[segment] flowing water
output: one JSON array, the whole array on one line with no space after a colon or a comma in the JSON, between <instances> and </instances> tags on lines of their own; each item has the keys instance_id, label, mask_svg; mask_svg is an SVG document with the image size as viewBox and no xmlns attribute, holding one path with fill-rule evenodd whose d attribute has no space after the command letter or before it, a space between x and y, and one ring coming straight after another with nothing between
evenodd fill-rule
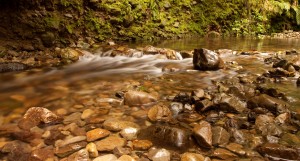
<instances>
[{"instance_id":1,"label":"flowing water","mask_svg":"<svg viewBox=\"0 0 300 161\"><path fill-rule=\"evenodd\" d=\"M229 49L237 51L259 51L263 54L252 56L221 55L225 61L237 61L239 65L243 66L243 70L231 70L225 69L216 71L200 72L192 69L192 59L174 60L166 60L160 59L155 55L147 55L140 58L131 58L119 56L115 57L101 57L94 53L88 53L76 63L61 69L37 69L23 72L5 73L0 75L0 103L1 113L6 115L13 110L17 108L27 108L33 106L46 106L49 108L58 108L64 106L74 106L74 96L80 96L99 95L103 94L107 97L113 97L115 92L129 89L135 87L144 88L149 92L154 92L158 93L162 96L173 95L180 91L190 91L196 88L206 88L211 86L212 81L233 77L239 73L261 74L268 68L263 62L264 58L269 56L263 52L271 53L294 49L299 50L300 40L294 39L267 39L261 40L257 39L241 38L211 39L195 39L172 40L151 44L158 47L169 48L176 50L193 50L194 48L223 49ZM273 85L287 93L297 101L299 91L295 86L295 80L280 84ZM182 70L175 72L163 72L162 68L168 66L175 67ZM146 44L131 44L130 47L142 46ZM147 82L151 82L151 86L144 87Z\"/></svg>"}]
</instances>

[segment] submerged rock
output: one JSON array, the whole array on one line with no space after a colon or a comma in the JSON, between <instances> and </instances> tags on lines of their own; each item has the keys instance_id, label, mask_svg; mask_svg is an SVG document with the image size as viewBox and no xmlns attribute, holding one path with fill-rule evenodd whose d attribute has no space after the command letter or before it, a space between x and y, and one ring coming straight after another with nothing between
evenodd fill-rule
<instances>
[{"instance_id":1,"label":"submerged rock","mask_svg":"<svg viewBox=\"0 0 300 161\"><path fill-rule=\"evenodd\" d=\"M180 149L188 147L190 134L189 132L183 129L166 125L153 125L149 127L140 131L138 138L144 139L148 139L152 141L154 143L160 146L165 147L163 146L174 148L180 148Z\"/></svg>"},{"instance_id":2,"label":"submerged rock","mask_svg":"<svg viewBox=\"0 0 300 161\"><path fill-rule=\"evenodd\" d=\"M41 107L33 107L29 109L28 109L24 116L18 123L18 125L21 129L28 130L33 127L38 125L41 123L49 124L53 124L58 123L62 121L62 118L58 116L49 110L45 108Z\"/></svg>"},{"instance_id":3,"label":"submerged rock","mask_svg":"<svg viewBox=\"0 0 300 161\"><path fill-rule=\"evenodd\" d=\"M300 159L300 157L299 153L296 149L288 147L283 145L271 143L267 143L262 146L258 148L258 152L262 155L272 160L295 160L295 161Z\"/></svg>"},{"instance_id":4,"label":"submerged rock","mask_svg":"<svg viewBox=\"0 0 300 161\"><path fill-rule=\"evenodd\" d=\"M194 51L193 60L194 68L198 70L216 70L220 69L224 67L224 63L222 59L220 58L218 54L212 51L202 48L200 49L195 49Z\"/></svg>"},{"instance_id":5,"label":"submerged rock","mask_svg":"<svg viewBox=\"0 0 300 161\"><path fill-rule=\"evenodd\" d=\"M25 64L17 62L8 62L4 63L0 63L0 73L8 72L19 71L25 70L28 69L28 66Z\"/></svg>"},{"instance_id":6,"label":"submerged rock","mask_svg":"<svg viewBox=\"0 0 300 161\"><path fill-rule=\"evenodd\" d=\"M206 148L212 148L212 129L211 125L207 122L206 121L202 121L194 127L193 131L193 135L196 139L197 142L199 146Z\"/></svg>"},{"instance_id":7,"label":"submerged rock","mask_svg":"<svg viewBox=\"0 0 300 161\"><path fill-rule=\"evenodd\" d=\"M145 92L139 91L129 91L124 94L124 104L130 106L138 106L147 105L153 103L154 103L158 100L155 97Z\"/></svg>"},{"instance_id":8,"label":"submerged rock","mask_svg":"<svg viewBox=\"0 0 300 161\"><path fill-rule=\"evenodd\" d=\"M150 149L148 155L149 158L153 161L170 161L171 159L171 154L168 150L164 149Z\"/></svg>"},{"instance_id":9,"label":"submerged rock","mask_svg":"<svg viewBox=\"0 0 300 161\"><path fill-rule=\"evenodd\" d=\"M2 153L8 153L8 160L13 161L28 161L30 154L32 149L30 145L26 143L19 141L13 141L6 144L5 144L1 150Z\"/></svg>"},{"instance_id":10,"label":"submerged rock","mask_svg":"<svg viewBox=\"0 0 300 161\"><path fill-rule=\"evenodd\" d=\"M289 105L284 101L270 96L265 94L261 94L258 96L253 97L250 101L248 101L247 107L251 109L258 107L266 108L267 109L271 112L275 114L279 114L283 113L288 112L288 109Z\"/></svg>"},{"instance_id":11,"label":"submerged rock","mask_svg":"<svg viewBox=\"0 0 300 161\"><path fill-rule=\"evenodd\" d=\"M159 105L156 105L150 108L148 112L148 117L150 120L155 122L156 121L162 121L167 122L171 120L172 118L172 113L171 111L167 106L158 104Z\"/></svg>"}]
</instances>

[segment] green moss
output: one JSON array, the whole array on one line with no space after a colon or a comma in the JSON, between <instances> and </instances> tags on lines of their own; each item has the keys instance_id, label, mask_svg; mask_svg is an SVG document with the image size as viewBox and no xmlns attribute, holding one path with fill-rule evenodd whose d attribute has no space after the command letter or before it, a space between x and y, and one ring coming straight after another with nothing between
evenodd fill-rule
<instances>
[{"instance_id":1,"label":"green moss","mask_svg":"<svg viewBox=\"0 0 300 161\"><path fill-rule=\"evenodd\" d=\"M45 17L44 20L46 28L50 28L59 29L61 20L60 19L59 15L55 14L51 14L53 15L49 17Z\"/></svg>"}]
</instances>

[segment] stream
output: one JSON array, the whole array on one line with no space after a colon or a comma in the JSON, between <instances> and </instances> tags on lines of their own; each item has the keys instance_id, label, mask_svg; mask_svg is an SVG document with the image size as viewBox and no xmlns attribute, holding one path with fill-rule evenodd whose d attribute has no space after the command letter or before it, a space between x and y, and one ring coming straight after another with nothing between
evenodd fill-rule
<instances>
[{"instance_id":1,"label":"stream","mask_svg":"<svg viewBox=\"0 0 300 161\"><path fill-rule=\"evenodd\" d=\"M190 51L196 48L206 48L212 50L227 49L229 50L220 56L226 62L232 62L232 67L213 71L198 71L193 69L193 62L192 58L188 58L180 60L170 60L162 59L157 55L145 55L141 57L127 57L123 56L109 57L102 57L96 50L84 51L85 55L81 57L79 61L71 65L59 68L36 69L20 72L4 73L0 75L0 125L13 124L17 123L22 117L28 108L33 107L44 107L57 114L63 116L67 116L73 113L85 111L85 109L100 110L99 115L105 120L108 118L119 118L123 120L136 122L142 128L152 124L144 116L149 107L131 107L123 105L124 101L115 95L121 92L135 90L143 91L157 97L159 102L166 102L181 92L185 92L189 93L197 89L211 89L216 88L214 83L218 81L231 79L242 76L259 76L273 67L264 63L264 59L269 57L277 53L283 53L294 49L300 51L300 40L294 39L266 39L234 38L216 39L194 38L196 39L169 40L157 43L149 43L127 44L132 48L143 47L150 44L156 47L172 49L176 51ZM296 82L298 75L285 79L278 83L266 83L265 86L275 88L286 95L291 105L291 109L300 112L300 99L299 95L300 89L296 87ZM259 54L240 55L241 51L255 51ZM2 137L0 141L4 143L15 139ZM213 158L216 156L207 151L201 154ZM137 152L136 156L142 158L146 156L139 156ZM98 149L100 157L102 151ZM190 150L193 152L199 152L196 150ZM85 127L88 129L93 127Z\"/></svg>"}]
</instances>

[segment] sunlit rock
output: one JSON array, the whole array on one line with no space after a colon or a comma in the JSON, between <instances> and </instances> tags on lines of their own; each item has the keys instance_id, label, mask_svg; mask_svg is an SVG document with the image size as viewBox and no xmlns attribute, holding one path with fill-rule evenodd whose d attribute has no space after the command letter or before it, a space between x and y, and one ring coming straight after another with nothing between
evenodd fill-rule
<instances>
[{"instance_id":1,"label":"sunlit rock","mask_svg":"<svg viewBox=\"0 0 300 161\"><path fill-rule=\"evenodd\" d=\"M53 124L58 123L62 121L62 118L58 116L49 110L45 108L41 107L33 107L29 109L28 109L24 116L18 123L18 125L21 129L28 130L33 127L38 125L41 123L49 124Z\"/></svg>"},{"instance_id":2,"label":"sunlit rock","mask_svg":"<svg viewBox=\"0 0 300 161\"><path fill-rule=\"evenodd\" d=\"M200 49L196 49L194 50L193 59L194 68L198 70L216 70L220 69L224 67L224 63L223 61L218 54L212 51L202 48Z\"/></svg>"},{"instance_id":3,"label":"sunlit rock","mask_svg":"<svg viewBox=\"0 0 300 161\"><path fill-rule=\"evenodd\" d=\"M151 104L156 102L157 100L158 99L153 96L145 92L139 91L129 91L124 94L124 104L130 106L138 106Z\"/></svg>"}]
</instances>

